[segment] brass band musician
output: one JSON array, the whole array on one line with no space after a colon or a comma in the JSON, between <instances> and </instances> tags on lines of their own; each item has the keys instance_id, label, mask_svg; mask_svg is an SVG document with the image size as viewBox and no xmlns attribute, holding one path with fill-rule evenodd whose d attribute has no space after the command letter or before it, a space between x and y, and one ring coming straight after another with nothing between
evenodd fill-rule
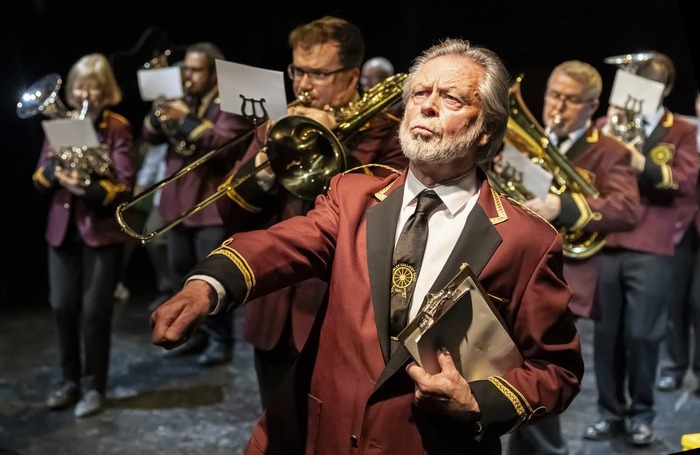
<instances>
[{"instance_id":1,"label":"brass band musician","mask_svg":"<svg viewBox=\"0 0 700 455\"><path fill-rule=\"evenodd\" d=\"M188 47L181 67L185 94L184 98L154 103L154 108L144 119L143 138L151 144L170 143L166 155L166 176L170 176L210 151L221 147L251 129L253 125L244 117L222 111L220 107L215 59L225 59L222 51L212 43L202 42ZM199 211L167 233L169 260L174 283L181 283L186 273L226 238L227 231L215 206L209 206ZM233 149L230 153L220 155L161 189L159 209L164 221L170 222L199 201L214 193L226 174L235 166L240 158ZM190 354L202 351L196 362L204 366L230 361L233 342L233 325L230 315L221 315L207 320L200 331L177 354Z\"/></svg>"},{"instance_id":2,"label":"brass band musician","mask_svg":"<svg viewBox=\"0 0 700 455\"><path fill-rule=\"evenodd\" d=\"M585 172L599 193L596 197L587 196L573 189L560 195L549 192L544 201L536 197L523 203L558 228L563 227L585 233L597 233L603 236L615 231L632 230L638 221L640 210L639 193L635 176L632 171L630 153L624 145L614 138L602 133L591 119L600 105L599 97L602 91L602 79L598 71L590 64L576 60L568 60L556 66L549 75L544 95L543 122L552 133L548 138L558 146L556 153L563 153L576 169ZM600 268L600 258L597 252L585 258L564 257L564 275L573 293L569 306L576 317L597 318L600 311L594 306L596 285ZM511 454L568 453L567 442L562 438L558 416L524 428L514 431L509 447Z\"/></svg>"},{"instance_id":3,"label":"brass band musician","mask_svg":"<svg viewBox=\"0 0 700 455\"><path fill-rule=\"evenodd\" d=\"M676 239L693 219L680 209L695 197L698 163L695 126L678 119L663 103L663 98L671 92L675 79L675 68L669 56L658 53L642 53L627 69L637 75L663 84L663 93L652 116L643 114L634 142L643 144L640 149L631 145L632 167L636 174L642 208L642 217L633 230L610 234L601 253L601 269L598 294L601 317L594 326L594 363L598 393L599 420L585 430L584 437L595 440L608 439L620 433L626 433L627 442L636 446L649 446L655 439L652 427L655 416L654 393L660 346L664 336L667 317L667 293L672 284L672 266ZM597 119L598 125L607 128L616 136L612 115Z\"/></svg>"},{"instance_id":4,"label":"brass band musician","mask_svg":"<svg viewBox=\"0 0 700 455\"><path fill-rule=\"evenodd\" d=\"M326 16L295 28L289 33L289 44L292 50L292 62L287 69L287 74L292 81L295 97L304 94L308 100L307 104L296 103L288 108L289 115L305 116L313 119L332 131L337 125L335 113L360 98L358 82L364 55L364 40L358 27L342 18ZM327 287L323 280L313 279L262 297L255 304L246 306L243 338L255 347L255 363L262 403L264 408L305 342ZM292 216L306 213L314 202L297 198L276 182L269 166L218 201L218 207L229 229L234 232L263 227ZM351 162L348 167L370 163L380 163L399 170L406 166L407 161L400 148L398 140L398 129L401 113L401 101L374 117L343 145ZM232 173L228 179L250 173L254 167L266 161L268 156L262 150L270 123L258 127L256 137L246 153L245 161L236 174ZM377 167L367 167L363 172L385 175L390 171Z\"/></svg>"},{"instance_id":5,"label":"brass band musician","mask_svg":"<svg viewBox=\"0 0 700 455\"><path fill-rule=\"evenodd\" d=\"M93 122L101 146L108 152L109 172L82 179L76 169L82 167L79 161L75 167L61 167L56 153L45 138L32 183L39 193L47 195L50 201L45 236L48 246L49 300L54 316L60 356L61 384L48 395L47 405L53 409L63 409L75 405L73 412L76 417L86 417L101 411L105 405L112 329L113 295L119 276L124 245L128 238L120 229L114 216L116 206L130 197L135 177L132 128L129 120L107 108L121 103L122 93L108 60L103 54L94 53L82 57L71 68L66 79L66 101L69 106L81 111L81 115ZM66 114L71 117L75 111Z\"/></svg>"}]
</instances>

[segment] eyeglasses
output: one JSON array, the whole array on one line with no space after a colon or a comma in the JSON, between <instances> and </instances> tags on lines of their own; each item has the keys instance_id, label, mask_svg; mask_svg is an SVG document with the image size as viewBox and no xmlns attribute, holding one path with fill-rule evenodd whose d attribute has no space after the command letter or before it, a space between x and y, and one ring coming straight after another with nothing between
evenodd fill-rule
<instances>
[{"instance_id":1,"label":"eyeglasses","mask_svg":"<svg viewBox=\"0 0 700 455\"><path fill-rule=\"evenodd\" d=\"M301 69L297 67L293 64L289 64L287 68L287 74L290 79L301 78L306 74L312 82L319 82L324 81L330 76L347 70L352 67L343 67L336 70L331 71L327 72L319 71L306 71Z\"/></svg>"},{"instance_id":2,"label":"eyeglasses","mask_svg":"<svg viewBox=\"0 0 700 455\"><path fill-rule=\"evenodd\" d=\"M578 106L592 102L595 99L585 99L579 96L573 95L564 95L554 90L550 90L545 93L546 98L551 102L555 102L560 101L568 105Z\"/></svg>"}]
</instances>

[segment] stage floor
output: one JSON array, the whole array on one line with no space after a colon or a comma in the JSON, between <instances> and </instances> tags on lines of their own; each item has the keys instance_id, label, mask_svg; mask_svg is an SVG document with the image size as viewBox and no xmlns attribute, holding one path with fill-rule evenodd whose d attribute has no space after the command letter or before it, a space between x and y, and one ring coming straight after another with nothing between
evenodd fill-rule
<instances>
[{"instance_id":1,"label":"stage floor","mask_svg":"<svg viewBox=\"0 0 700 455\"><path fill-rule=\"evenodd\" d=\"M241 453L260 410L251 347L240 340L240 318L236 316L237 338L233 362L223 366L204 368L195 365L194 357L164 358L162 349L151 344L147 304L152 295L137 295L128 303L119 304L116 308L107 409L97 416L75 419L71 411L50 411L44 407L45 395L58 378L56 343L48 304L35 304L23 310L0 308L0 455L191 455L195 454L228 455ZM572 454L670 454L681 450L681 435L700 432L700 398L694 391L696 379L688 375L681 390L669 393L657 392L658 415L654 425L658 440L648 448L639 449L628 446L622 438L606 442L593 442L582 439L583 430L597 418L595 381L592 370L592 322L579 321L587 370L582 391L562 417L563 432Z\"/></svg>"}]
</instances>

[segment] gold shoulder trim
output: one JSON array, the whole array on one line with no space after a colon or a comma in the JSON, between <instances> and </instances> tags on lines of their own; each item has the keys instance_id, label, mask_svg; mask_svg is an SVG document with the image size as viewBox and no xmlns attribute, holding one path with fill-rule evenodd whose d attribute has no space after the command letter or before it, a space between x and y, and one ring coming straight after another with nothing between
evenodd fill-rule
<instances>
[{"instance_id":1,"label":"gold shoulder trim","mask_svg":"<svg viewBox=\"0 0 700 455\"><path fill-rule=\"evenodd\" d=\"M48 188L51 186L49 181L44 177L44 167L42 166L36 170L32 176L32 179L40 184L44 187Z\"/></svg>"},{"instance_id":2,"label":"gold shoulder trim","mask_svg":"<svg viewBox=\"0 0 700 455\"><path fill-rule=\"evenodd\" d=\"M598 129L594 128L589 136L586 137L586 142L589 143L597 143L599 140L599 136Z\"/></svg>"},{"instance_id":3,"label":"gold shoulder trim","mask_svg":"<svg viewBox=\"0 0 700 455\"><path fill-rule=\"evenodd\" d=\"M673 113L669 112L668 112L667 116L664 119L662 123L662 125L666 128L667 128L671 127L674 123L674 117Z\"/></svg>"},{"instance_id":4,"label":"gold shoulder trim","mask_svg":"<svg viewBox=\"0 0 700 455\"><path fill-rule=\"evenodd\" d=\"M224 241L220 247L212 251L209 255L219 254L229 259L242 274L247 290L243 302L247 301L250 294L254 288L256 283L255 277L251 268L245 259L235 250L228 246L233 239L230 238Z\"/></svg>"},{"instance_id":5,"label":"gold shoulder trim","mask_svg":"<svg viewBox=\"0 0 700 455\"><path fill-rule=\"evenodd\" d=\"M497 192L491 187L489 187L491 192L492 197L498 216L489 218L493 225L495 225L508 220L508 217L503 206L501 199L501 195ZM505 195L502 196L505 197Z\"/></svg>"},{"instance_id":6,"label":"gold shoulder trim","mask_svg":"<svg viewBox=\"0 0 700 455\"><path fill-rule=\"evenodd\" d=\"M508 201L520 207L532 215L542 220L550 226L555 232L559 232L551 223L540 215L529 208L522 203L521 202L509 197L507 197Z\"/></svg>"},{"instance_id":7,"label":"gold shoulder trim","mask_svg":"<svg viewBox=\"0 0 700 455\"><path fill-rule=\"evenodd\" d=\"M364 174L369 175L374 175L370 168L375 167L379 167L388 170L401 176L402 172L390 166L378 163L370 163L354 167L343 172L343 174L346 174L361 170Z\"/></svg>"},{"instance_id":8,"label":"gold shoulder trim","mask_svg":"<svg viewBox=\"0 0 700 455\"><path fill-rule=\"evenodd\" d=\"M109 111L112 116L118 121L119 121L124 124L128 124L130 122L123 116L113 111Z\"/></svg>"},{"instance_id":9,"label":"gold shoulder trim","mask_svg":"<svg viewBox=\"0 0 700 455\"><path fill-rule=\"evenodd\" d=\"M240 194L236 192L234 187L226 192L227 197L237 204L245 210L251 213L259 213L262 209L262 207L258 207L247 202ZM233 173L217 187L217 191L220 191L232 182L234 175Z\"/></svg>"},{"instance_id":10,"label":"gold shoulder trim","mask_svg":"<svg viewBox=\"0 0 700 455\"><path fill-rule=\"evenodd\" d=\"M572 231L580 231L592 220L600 220L602 217L600 213L592 211L586 200L584 195L573 191L571 194L572 199L579 211L579 216L578 218L570 229Z\"/></svg>"},{"instance_id":11,"label":"gold shoulder trim","mask_svg":"<svg viewBox=\"0 0 700 455\"><path fill-rule=\"evenodd\" d=\"M380 201L383 201L387 196L386 194L389 189L393 186L396 181L397 180L394 180L386 186L374 194L375 198Z\"/></svg>"},{"instance_id":12,"label":"gold shoulder trim","mask_svg":"<svg viewBox=\"0 0 700 455\"><path fill-rule=\"evenodd\" d=\"M188 141L194 141L207 130L212 129L214 125L213 126L212 122L204 118L201 123L196 127L192 130L188 136Z\"/></svg>"},{"instance_id":13,"label":"gold shoulder trim","mask_svg":"<svg viewBox=\"0 0 700 455\"><path fill-rule=\"evenodd\" d=\"M101 180L97 183L106 191L105 197L102 203L103 206L107 206L114 201L117 194L126 190L127 186L123 183L113 183L108 180Z\"/></svg>"},{"instance_id":14,"label":"gold shoulder trim","mask_svg":"<svg viewBox=\"0 0 700 455\"><path fill-rule=\"evenodd\" d=\"M401 118L389 112L385 112L385 116L391 120L396 121L394 122L399 123L401 122Z\"/></svg>"}]
</instances>

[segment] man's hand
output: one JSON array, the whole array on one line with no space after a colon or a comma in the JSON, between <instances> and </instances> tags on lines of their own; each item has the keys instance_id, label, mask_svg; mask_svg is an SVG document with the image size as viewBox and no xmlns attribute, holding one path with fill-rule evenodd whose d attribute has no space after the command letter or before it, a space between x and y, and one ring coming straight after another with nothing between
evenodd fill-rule
<instances>
[{"instance_id":1,"label":"man's hand","mask_svg":"<svg viewBox=\"0 0 700 455\"><path fill-rule=\"evenodd\" d=\"M331 131L337 126L337 123L334 115L329 106L324 110L316 108L297 105L289 108L288 113L289 115L304 116L313 119Z\"/></svg>"},{"instance_id":2,"label":"man's hand","mask_svg":"<svg viewBox=\"0 0 700 455\"><path fill-rule=\"evenodd\" d=\"M206 318L217 299L216 292L207 282L199 280L193 280L188 282L182 290L160 306L151 314L152 342L167 349L171 349L184 343L202 321Z\"/></svg>"},{"instance_id":3,"label":"man's hand","mask_svg":"<svg viewBox=\"0 0 700 455\"><path fill-rule=\"evenodd\" d=\"M645 155L640 152L634 145L630 144L625 144L630 153L631 159L631 166L635 174L637 175L641 174L644 170L646 159Z\"/></svg>"},{"instance_id":4,"label":"man's hand","mask_svg":"<svg viewBox=\"0 0 700 455\"><path fill-rule=\"evenodd\" d=\"M74 169L70 170L58 169L55 173L58 183L71 193L77 196L84 196L86 192L85 188L82 186L82 182L80 180L78 171Z\"/></svg>"},{"instance_id":5,"label":"man's hand","mask_svg":"<svg viewBox=\"0 0 700 455\"><path fill-rule=\"evenodd\" d=\"M425 411L446 415L456 420L471 423L477 421L480 415L480 408L471 391L469 384L459 373L449 352L443 349L437 353L437 359L441 369L440 373L431 375L414 362L410 363L405 370L415 383L415 390L414 401L417 407Z\"/></svg>"},{"instance_id":6,"label":"man's hand","mask_svg":"<svg viewBox=\"0 0 700 455\"><path fill-rule=\"evenodd\" d=\"M162 102L159 108L160 113L159 120L162 122L166 122L170 121L175 122L179 122L190 113L190 109L183 99L174 99Z\"/></svg>"},{"instance_id":7,"label":"man's hand","mask_svg":"<svg viewBox=\"0 0 700 455\"><path fill-rule=\"evenodd\" d=\"M550 222L558 218L561 212L561 201L560 197L552 193L548 193L544 201L539 198L534 198L526 201L524 205Z\"/></svg>"}]
</instances>

